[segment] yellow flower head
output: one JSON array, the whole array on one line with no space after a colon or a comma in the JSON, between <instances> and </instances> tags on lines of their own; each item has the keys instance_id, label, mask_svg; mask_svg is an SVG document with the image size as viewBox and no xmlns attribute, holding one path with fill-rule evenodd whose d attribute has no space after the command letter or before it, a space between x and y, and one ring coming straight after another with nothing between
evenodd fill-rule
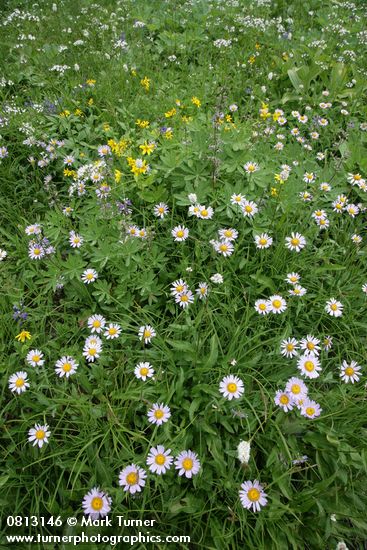
<instances>
[{"instance_id":1,"label":"yellow flower head","mask_svg":"<svg viewBox=\"0 0 367 550\"><path fill-rule=\"evenodd\" d=\"M141 128L145 128L149 127L150 122L146 120L142 120L138 119L137 120L135 124Z\"/></svg>"},{"instance_id":2,"label":"yellow flower head","mask_svg":"<svg viewBox=\"0 0 367 550\"><path fill-rule=\"evenodd\" d=\"M87 85L91 87L95 87L94 86L96 82L96 80L94 79L87 79L86 82Z\"/></svg>"},{"instance_id":3,"label":"yellow flower head","mask_svg":"<svg viewBox=\"0 0 367 550\"><path fill-rule=\"evenodd\" d=\"M272 196L276 197L278 194L278 190L274 187L272 187L271 190L271 196Z\"/></svg>"},{"instance_id":4,"label":"yellow flower head","mask_svg":"<svg viewBox=\"0 0 367 550\"><path fill-rule=\"evenodd\" d=\"M150 87L150 84L151 80L147 77L145 76L140 82L141 86L147 91L149 91Z\"/></svg>"},{"instance_id":5,"label":"yellow flower head","mask_svg":"<svg viewBox=\"0 0 367 550\"><path fill-rule=\"evenodd\" d=\"M165 113L165 117L168 118L169 118L175 115L177 111L175 110L177 109L173 108L171 110Z\"/></svg>"},{"instance_id":6,"label":"yellow flower head","mask_svg":"<svg viewBox=\"0 0 367 550\"><path fill-rule=\"evenodd\" d=\"M253 64L255 63L256 57L253 55L251 55L248 60L248 63L252 65Z\"/></svg>"},{"instance_id":7,"label":"yellow flower head","mask_svg":"<svg viewBox=\"0 0 367 550\"><path fill-rule=\"evenodd\" d=\"M16 336L15 339L23 343L24 343L26 339L30 340L32 336L31 336L30 332L24 330Z\"/></svg>"},{"instance_id":8,"label":"yellow flower head","mask_svg":"<svg viewBox=\"0 0 367 550\"><path fill-rule=\"evenodd\" d=\"M201 101L195 96L194 95L191 99L192 104L198 107L198 109L201 105Z\"/></svg>"},{"instance_id":9,"label":"yellow flower head","mask_svg":"<svg viewBox=\"0 0 367 550\"><path fill-rule=\"evenodd\" d=\"M155 143L147 143L145 140L144 144L143 144L138 147L142 150L143 154L147 154L148 156L153 152L156 147Z\"/></svg>"},{"instance_id":10,"label":"yellow flower head","mask_svg":"<svg viewBox=\"0 0 367 550\"><path fill-rule=\"evenodd\" d=\"M103 126L103 130L106 132L108 132L111 128L109 123L104 123Z\"/></svg>"},{"instance_id":11,"label":"yellow flower head","mask_svg":"<svg viewBox=\"0 0 367 550\"><path fill-rule=\"evenodd\" d=\"M121 179L122 173L121 171L116 169L114 172L115 182L118 183L119 183Z\"/></svg>"},{"instance_id":12,"label":"yellow flower head","mask_svg":"<svg viewBox=\"0 0 367 550\"><path fill-rule=\"evenodd\" d=\"M90 106L94 104L94 102L93 98L90 98L87 103L89 107Z\"/></svg>"}]
</instances>

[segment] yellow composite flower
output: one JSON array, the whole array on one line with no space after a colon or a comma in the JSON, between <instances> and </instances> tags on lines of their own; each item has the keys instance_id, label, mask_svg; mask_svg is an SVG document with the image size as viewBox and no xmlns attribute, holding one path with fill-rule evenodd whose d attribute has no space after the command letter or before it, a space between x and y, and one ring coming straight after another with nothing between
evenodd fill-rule
<instances>
[{"instance_id":1,"label":"yellow composite flower","mask_svg":"<svg viewBox=\"0 0 367 550\"><path fill-rule=\"evenodd\" d=\"M30 340L31 338L32 337L30 332L24 330L19 333L19 334L15 336L15 339L23 343L24 343L26 339Z\"/></svg>"},{"instance_id":2,"label":"yellow composite flower","mask_svg":"<svg viewBox=\"0 0 367 550\"><path fill-rule=\"evenodd\" d=\"M201 102L200 99L195 96L194 95L191 99L192 104L193 104L199 108L201 106Z\"/></svg>"},{"instance_id":3,"label":"yellow composite flower","mask_svg":"<svg viewBox=\"0 0 367 550\"><path fill-rule=\"evenodd\" d=\"M141 128L145 128L149 127L149 123L150 124L148 120L145 120L137 119L135 124Z\"/></svg>"},{"instance_id":4,"label":"yellow composite flower","mask_svg":"<svg viewBox=\"0 0 367 550\"><path fill-rule=\"evenodd\" d=\"M147 77L146 76L142 79L141 79L140 83L144 88L147 91L149 91L150 87L150 84L151 80Z\"/></svg>"},{"instance_id":5,"label":"yellow composite flower","mask_svg":"<svg viewBox=\"0 0 367 550\"><path fill-rule=\"evenodd\" d=\"M95 85L96 81L95 79L87 79L86 82L87 85L93 87Z\"/></svg>"},{"instance_id":6,"label":"yellow composite flower","mask_svg":"<svg viewBox=\"0 0 367 550\"><path fill-rule=\"evenodd\" d=\"M114 174L116 184L117 183L119 183L121 179L122 175L122 172L119 170L115 169Z\"/></svg>"},{"instance_id":7,"label":"yellow composite flower","mask_svg":"<svg viewBox=\"0 0 367 550\"><path fill-rule=\"evenodd\" d=\"M156 147L155 143L147 143L146 141L141 145L139 145L139 148L142 150L143 154L147 154L148 156L153 152Z\"/></svg>"},{"instance_id":8,"label":"yellow composite flower","mask_svg":"<svg viewBox=\"0 0 367 550\"><path fill-rule=\"evenodd\" d=\"M175 108L173 108L169 111L165 112L165 117L168 118L169 118L175 115L177 112Z\"/></svg>"}]
</instances>

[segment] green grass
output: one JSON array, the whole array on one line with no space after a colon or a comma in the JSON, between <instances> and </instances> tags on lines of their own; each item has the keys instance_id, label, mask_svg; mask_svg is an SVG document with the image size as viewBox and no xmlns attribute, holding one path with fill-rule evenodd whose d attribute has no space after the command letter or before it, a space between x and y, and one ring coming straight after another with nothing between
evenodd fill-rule
<instances>
[{"instance_id":1,"label":"green grass","mask_svg":"<svg viewBox=\"0 0 367 550\"><path fill-rule=\"evenodd\" d=\"M0 264L2 439L1 503L4 515L83 517L82 499L96 485L113 497L111 515L157 520L150 534L191 536L191 542L176 547L211 549L334 549L343 539L351 550L363 548L367 536L366 509L367 470L365 393L366 371L366 257L366 193L346 179L350 173L366 176L366 92L364 20L367 11L363 3L305 2L186 2L139 1L57 2L56 12L48 0L35 7L29 1L6 3L0 28L0 58L5 60L0 91L0 147L7 146L9 155L0 161L0 246L8 255ZM333 348L320 354L322 370L318 378L305 380L311 398L321 405L322 414L314 419L304 418L296 408L286 414L274 402L275 393L293 376L300 376L296 360L281 357L280 342L290 336L299 340L311 334L321 340L331 335ZM98 146L123 139L127 144L121 155L111 154L103 180L111 187L107 199L96 198L97 184L88 181L85 195L68 194L74 177L64 174L64 157L74 156L74 171L98 160ZM162 477L149 472L145 461L151 447L162 444L176 456L186 448L197 453L202 467L193 479L180 478L173 467ZM100 314L123 329L117 340L103 340L103 352L97 362L88 364L82 354L91 314ZM182 277L193 292L202 281L211 287L207 300L197 300L183 311L169 292L173 282ZM241 483L258 478L269 498L259 514L243 509L239 497ZM26 227L39 222L56 253L39 260L29 259ZM133 462L148 471L146 487L134 497L118 485L119 471ZM218 239L218 230L231 227L239 231L232 256L221 257L209 242ZM229 373L242 378L246 392L239 400L226 401L219 392L220 381ZM15 530L2 521L2 534L79 534L82 527L48 526ZM278 293L287 300L286 312L261 316L254 310L255 301ZM173 416L159 428L149 425L146 412L156 402L168 404ZM28 431L37 423L50 425L49 443L37 450L27 441ZM53 365L64 355L74 356L80 367L68 380L57 378ZM213 220L202 220L188 214L190 193L197 193L198 203L214 208ZM251 220L230 202L236 192L257 203L260 211ZM8 389L9 376L25 369L31 387L18 397ZM361 380L345 385L339 375L343 360L361 365ZM340 193L361 209L356 217L334 212L332 203ZM297 254L285 248L285 239L294 231L306 236L307 246ZM134 377L134 366L148 360L154 367L155 377L144 382ZM289 296L288 272L299 272L305 296ZM140 325L153 325L158 335L146 347L137 339ZM236 455L240 439L252 442L249 465L241 465ZM152 167L149 173L134 176L126 159L143 159ZM343 316L334 319L325 312L325 303L333 297L344 305ZM35 348L44 352L45 366L34 368L26 363L26 354ZM326 210L331 225L321 232L311 216L318 208ZM38 166L52 140L64 141L46 167ZM275 240L269 249L257 250L253 237L266 231ZM170 231L181 223L191 232L185 242L175 242ZM22 303L29 316L22 326L13 317L13 305ZM88 286L80 280L86 267L98 271L98 280ZM71 229L85 238L81 249L73 249L68 242ZM166 202L170 212L162 221L152 214L157 203ZM131 224L147 230L147 239L132 238L127 233ZM120 214L116 203L128 198L133 202L131 215ZM137 528L117 528L100 530L107 534L137 534ZM247 161L258 162L260 169L249 177L242 168ZM290 133L297 126L311 149L304 148ZM285 163L291 167L289 178L281 184L276 178ZM23 328L31 333L32 340L20 344L14 338ZM145 157L139 146L154 141L157 149ZM288 123L279 126L272 114L281 108ZM139 542L137 548L170 547L165 543ZM123 32L128 48L122 51L113 46ZM213 42L219 39L232 40L231 46L219 50ZM306 125L297 121L293 111L309 116ZM305 184L304 173L315 172L315 183ZM63 76L49 69L56 65L68 66ZM215 272L223 275L223 285L210 281ZM265 103L271 115L265 121L259 114ZM150 121L148 128L138 128L137 119ZM313 195L309 203L299 196L306 190ZM331 192L320 191L322 181L331 184ZM324 128L316 122L321 115L330 122ZM70 218L62 214L65 206L74 208ZM149 91L140 84L145 76L150 79ZM162 127L172 128L172 138L165 137ZM360 234L363 243L356 245L350 237ZM87 548L112 548L107 543ZM323 111L320 102L333 104ZM17 7L24 18L13 16ZM306 454L303 464L293 463ZM175 116L164 116L175 107ZM283 150L273 148L281 140Z\"/></svg>"}]
</instances>

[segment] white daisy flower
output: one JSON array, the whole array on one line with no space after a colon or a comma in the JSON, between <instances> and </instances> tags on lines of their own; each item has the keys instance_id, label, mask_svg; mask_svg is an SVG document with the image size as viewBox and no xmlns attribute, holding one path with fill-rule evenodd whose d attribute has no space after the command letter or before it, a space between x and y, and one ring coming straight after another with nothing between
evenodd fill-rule
<instances>
[{"instance_id":1,"label":"white daisy flower","mask_svg":"<svg viewBox=\"0 0 367 550\"><path fill-rule=\"evenodd\" d=\"M29 387L30 385L27 378L28 376L26 372L22 371L19 371L14 374L10 376L8 382L9 388L13 393L17 393L18 395L26 391Z\"/></svg>"},{"instance_id":2,"label":"white daisy flower","mask_svg":"<svg viewBox=\"0 0 367 550\"><path fill-rule=\"evenodd\" d=\"M140 340L144 340L145 345L146 344L150 343L152 338L156 336L156 332L153 327L149 325L144 325L146 326L141 326L139 329L138 336Z\"/></svg>"},{"instance_id":3,"label":"white daisy flower","mask_svg":"<svg viewBox=\"0 0 367 550\"><path fill-rule=\"evenodd\" d=\"M290 237L286 237L286 247L291 250L294 251L298 252L303 248L305 247L306 243L306 239L302 235L297 232L296 233L292 232Z\"/></svg>"},{"instance_id":4,"label":"white daisy flower","mask_svg":"<svg viewBox=\"0 0 367 550\"><path fill-rule=\"evenodd\" d=\"M155 204L153 212L155 216L160 218L162 219L169 213L169 209L166 203L160 203L156 205Z\"/></svg>"},{"instance_id":5,"label":"white daisy flower","mask_svg":"<svg viewBox=\"0 0 367 550\"><path fill-rule=\"evenodd\" d=\"M361 372L360 374L361 367L356 363L358 362L352 361L351 361L350 365L348 362L344 360L340 368L340 376L342 380L346 383L352 382L350 383L354 384L355 380L357 383L360 379Z\"/></svg>"},{"instance_id":6,"label":"white daisy flower","mask_svg":"<svg viewBox=\"0 0 367 550\"><path fill-rule=\"evenodd\" d=\"M275 404L282 408L284 412L287 412L293 409L294 403L293 397L287 392L282 390L278 390L275 395L274 400Z\"/></svg>"},{"instance_id":7,"label":"white daisy flower","mask_svg":"<svg viewBox=\"0 0 367 550\"><path fill-rule=\"evenodd\" d=\"M259 166L257 163L250 161L251 162L247 162L243 167L246 172L246 173L251 174L259 170Z\"/></svg>"},{"instance_id":8,"label":"white daisy flower","mask_svg":"<svg viewBox=\"0 0 367 550\"><path fill-rule=\"evenodd\" d=\"M188 290L188 286L186 282L184 280L180 279L175 281L174 281L170 290L171 290L171 294L174 296L180 295L182 293L187 291Z\"/></svg>"},{"instance_id":9,"label":"white daisy flower","mask_svg":"<svg viewBox=\"0 0 367 550\"><path fill-rule=\"evenodd\" d=\"M267 233L263 233L255 236L254 240L258 249L265 249L270 247L273 243L273 239Z\"/></svg>"},{"instance_id":10,"label":"white daisy flower","mask_svg":"<svg viewBox=\"0 0 367 550\"><path fill-rule=\"evenodd\" d=\"M306 289L300 285L296 284L295 284L292 289L291 289L287 292L291 295L298 296L302 296L306 294L307 293L307 289Z\"/></svg>"},{"instance_id":11,"label":"white daisy flower","mask_svg":"<svg viewBox=\"0 0 367 550\"><path fill-rule=\"evenodd\" d=\"M303 177L303 181L307 183L312 183L316 178L315 174L311 172L312 173L308 173L306 172Z\"/></svg>"},{"instance_id":12,"label":"white daisy flower","mask_svg":"<svg viewBox=\"0 0 367 550\"><path fill-rule=\"evenodd\" d=\"M100 357L101 349L95 346L85 346L83 351L83 355L86 359L89 362L93 362Z\"/></svg>"},{"instance_id":13,"label":"white daisy flower","mask_svg":"<svg viewBox=\"0 0 367 550\"><path fill-rule=\"evenodd\" d=\"M110 339L115 339L119 337L121 333L121 326L115 323L110 323L105 329L104 335L108 341Z\"/></svg>"},{"instance_id":14,"label":"white daisy flower","mask_svg":"<svg viewBox=\"0 0 367 550\"><path fill-rule=\"evenodd\" d=\"M0 261L2 261L7 257L7 253L4 249L0 249Z\"/></svg>"},{"instance_id":15,"label":"white daisy flower","mask_svg":"<svg viewBox=\"0 0 367 550\"><path fill-rule=\"evenodd\" d=\"M196 294L198 295L199 299L206 299L208 295L209 291L208 283L202 282L198 284L198 288L195 289Z\"/></svg>"},{"instance_id":16,"label":"white daisy flower","mask_svg":"<svg viewBox=\"0 0 367 550\"><path fill-rule=\"evenodd\" d=\"M86 284L89 284L93 282L98 278L98 274L94 269L90 269L90 268L84 271L81 277L82 281Z\"/></svg>"},{"instance_id":17,"label":"white daisy flower","mask_svg":"<svg viewBox=\"0 0 367 550\"><path fill-rule=\"evenodd\" d=\"M89 515L93 520L106 516L110 512L111 508L112 499L108 495L108 494L100 490L99 487L93 487L84 497L82 502L82 506L85 515Z\"/></svg>"},{"instance_id":18,"label":"white daisy flower","mask_svg":"<svg viewBox=\"0 0 367 550\"><path fill-rule=\"evenodd\" d=\"M229 256L233 253L234 249L234 247L231 241L227 240L223 241L214 241L213 244L214 248L218 253L224 255L222 256L227 257Z\"/></svg>"},{"instance_id":19,"label":"white daisy flower","mask_svg":"<svg viewBox=\"0 0 367 550\"><path fill-rule=\"evenodd\" d=\"M171 416L170 408L162 403L155 403L151 409L149 410L147 414L149 422L153 424L160 425L167 422Z\"/></svg>"},{"instance_id":20,"label":"white daisy flower","mask_svg":"<svg viewBox=\"0 0 367 550\"><path fill-rule=\"evenodd\" d=\"M301 339L300 342L300 348L304 351L304 355L309 355L309 354L313 355L318 356L320 351L320 345L319 347L320 340L311 335L307 335L306 337Z\"/></svg>"},{"instance_id":21,"label":"white daisy flower","mask_svg":"<svg viewBox=\"0 0 367 550\"><path fill-rule=\"evenodd\" d=\"M36 260L42 259L45 255L45 251L43 247L39 244L35 243L36 244L30 244L29 247L28 254L31 259Z\"/></svg>"},{"instance_id":22,"label":"white daisy flower","mask_svg":"<svg viewBox=\"0 0 367 550\"><path fill-rule=\"evenodd\" d=\"M245 483L241 484L241 488L239 492L239 496L241 501L242 506L246 509L251 509L255 512L260 511L262 506L266 506L268 502L267 498L267 494L264 492L263 487L257 480L252 481L246 481Z\"/></svg>"},{"instance_id":23,"label":"white daisy flower","mask_svg":"<svg viewBox=\"0 0 367 550\"><path fill-rule=\"evenodd\" d=\"M173 456L169 453L171 453L171 449L165 450L164 446L158 445L156 448L152 447L149 452L146 463L149 467L150 471L159 475L165 474L167 470L169 470L171 466L173 461Z\"/></svg>"},{"instance_id":24,"label":"white daisy flower","mask_svg":"<svg viewBox=\"0 0 367 550\"><path fill-rule=\"evenodd\" d=\"M189 229L183 226L179 225L174 228L171 232L172 236L173 236L175 241L180 242L185 241L188 237L189 233Z\"/></svg>"},{"instance_id":25,"label":"white daisy flower","mask_svg":"<svg viewBox=\"0 0 367 550\"><path fill-rule=\"evenodd\" d=\"M146 381L147 378L151 378L154 374L154 370L152 366L149 362L141 362L136 365L136 366L134 370L134 375L135 373L136 378Z\"/></svg>"},{"instance_id":26,"label":"white daisy flower","mask_svg":"<svg viewBox=\"0 0 367 550\"><path fill-rule=\"evenodd\" d=\"M35 424L34 428L31 428L28 432L28 441L33 442L33 446L39 445L37 446L41 449L44 444L48 443L48 439L51 434L49 430L49 426L45 425Z\"/></svg>"},{"instance_id":27,"label":"white daisy flower","mask_svg":"<svg viewBox=\"0 0 367 550\"><path fill-rule=\"evenodd\" d=\"M255 310L261 315L266 315L270 313L271 309L271 305L269 301L270 300L262 299L257 299L254 305Z\"/></svg>"},{"instance_id":28,"label":"white daisy flower","mask_svg":"<svg viewBox=\"0 0 367 550\"><path fill-rule=\"evenodd\" d=\"M37 350L30 350L27 355L26 358L27 363L33 367L40 366L44 364L43 354L40 350L36 349Z\"/></svg>"},{"instance_id":29,"label":"white daisy flower","mask_svg":"<svg viewBox=\"0 0 367 550\"><path fill-rule=\"evenodd\" d=\"M287 382L285 387L285 391L292 396L293 400L298 400L303 399L307 396L308 392L308 389L305 383L300 379L296 377L291 377Z\"/></svg>"},{"instance_id":30,"label":"white daisy flower","mask_svg":"<svg viewBox=\"0 0 367 550\"><path fill-rule=\"evenodd\" d=\"M90 347L94 347L98 349L100 351L102 351L103 344L101 339L99 336L95 335L91 335L87 337L85 341L84 348Z\"/></svg>"},{"instance_id":31,"label":"white daisy flower","mask_svg":"<svg viewBox=\"0 0 367 550\"><path fill-rule=\"evenodd\" d=\"M225 228L227 229L222 229L218 230L218 233L221 240L226 241L233 241L237 239L238 237L238 233L235 229L229 228Z\"/></svg>"},{"instance_id":32,"label":"white daisy flower","mask_svg":"<svg viewBox=\"0 0 367 550\"><path fill-rule=\"evenodd\" d=\"M244 196L241 194L233 194L230 200L231 204L236 205L242 206L245 200L246 200Z\"/></svg>"},{"instance_id":33,"label":"white daisy flower","mask_svg":"<svg viewBox=\"0 0 367 550\"><path fill-rule=\"evenodd\" d=\"M29 236L33 235L37 235L41 233L41 228L40 224L34 224L27 226L25 229L25 233Z\"/></svg>"},{"instance_id":34,"label":"white daisy flower","mask_svg":"<svg viewBox=\"0 0 367 550\"><path fill-rule=\"evenodd\" d=\"M105 318L101 315L96 314L89 317L87 322L88 326L92 333L101 333L104 327L106 322Z\"/></svg>"},{"instance_id":35,"label":"white daisy flower","mask_svg":"<svg viewBox=\"0 0 367 550\"><path fill-rule=\"evenodd\" d=\"M236 376L230 375L225 377L224 377L219 386L219 390L225 398L229 400L236 399L240 398L244 392L244 388L243 381Z\"/></svg>"},{"instance_id":36,"label":"white daisy flower","mask_svg":"<svg viewBox=\"0 0 367 550\"><path fill-rule=\"evenodd\" d=\"M285 281L293 285L294 285L299 282L301 277L300 276L298 273L292 272L293 273L288 273L286 278Z\"/></svg>"},{"instance_id":37,"label":"white daisy flower","mask_svg":"<svg viewBox=\"0 0 367 550\"><path fill-rule=\"evenodd\" d=\"M222 284L224 281L223 276L221 274L217 273L213 275L210 278L211 281L216 284Z\"/></svg>"},{"instance_id":38,"label":"white daisy flower","mask_svg":"<svg viewBox=\"0 0 367 550\"><path fill-rule=\"evenodd\" d=\"M297 364L297 368L301 371L302 374L308 378L317 378L320 374L321 368L319 360L316 356L312 355L302 355L298 360Z\"/></svg>"},{"instance_id":39,"label":"white daisy flower","mask_svg":"<svg viewBox=\"0 0 367 550\"><path fill-rule=\"evenodd\" d=\"M65 376L67 378L75 373L77 369L78 365L74 359L72 357L68 356L64 356L56 362L55 367L56 374L58 374L60 378L61 377Z\"/></svg>"},{"instance_id":40,"label":"white daisy flower","mask_svg":"<svg viewBox=\"0 0 367 550\"><path fill-rule=\"evenodd\" d=\"M320 190L324 192L328 192L332 189L331 188L330 184L326 182L322 182L319 187Z\"/></svg>"},{"instance_id":41,"label":"white daisy flower","mask_svg":"<svg viewBox=\"0 0 367 550\"><path fill-rule=\"evenodd\" d=\"M196 453L189 450L184 450L177 456L174 463L175 467L178 471L178 475L181 476L185 475L186 478L190 478L198 473L200 469L200 462Z\"/></svg>"},{"instance_id":42,"label":"white daisy flower","mask_svg":"<svg viewBox=\"0 0 367 550\"><path fill-rule=\"evenodd\" d=\"M325 351L329 351L331 348L333 343L332 340L333 340L331 336L325 336L324 340L323 341L323 347Z\"/></svg>"},{"instance_id":43,"label":"white daisy flower","mask_svg":"<svg viewBox=\"0 0 367 550\"><path fill-rule=\"evenodd\" d=\"M72 230L69 234L69 241L70 245L74 248L80 248L82 245L84 240L82 236L78 234L77 234L73 231Z\"/></svg>"},{"instance_id":44,"label":"white daisy flower","mask_svg":"<svg viewBox=\"0 0 367 550\"><path fill-rule=\"evenodd\" d=\"M180 294L175 296L175 302L179 304L179 306L185 309L192 303L194 302L194 296L192 292L193 291L188 290Z\"/></svg>"},{"instance_id":45,"label":"white daisy flower","mask_svg":"<svg viewBox=\"0 0 367 550\"><path fill-rule=\"evenodd\" d=\"M145 479L147 476L146 471L134 464L131 464L122 470L119 475L119 485L123 487L125 491L131 494L135 494L137 492L141 492L142 488L146 483Z\"/></svg>"},{"instance_id":46,"label":"white daisy flower","mask_svg":"<svg viewBox=\"0 0 367 550\"><path fill-rule=\"evenodd\" d=\"M322 410L319 404L312 400L306 399L302 404L300 410L301 414L306 417L310 419L320 416Z\"/></svg>"},{"instance_id":47,"label":"white daisy flower","mask_svg":"<svg viewBox=\"0 0 367 550\"><path fill-rule=\"evenodd\" d=\"M353 234L351 237L351 240L356 244L360 244L362 242L362 238L361 236L357 234Z\"/></svg>"},{"instance_id":48,"label":"white daisy flower","mask_svg":"<svg viewBox=\"0 0 367 550\"><path fill-rule=\"evenodd\" d=\"M342 316L343 310L343 304L333 298L326 302L325 310L329 315L334 317L338 317Z\"/></svg>"},{"instance_id":49,"label":"white daisy flower","mask_svg":"<svg viewBox=\"0 0 367 550\"><path fill-rule=\"evenodd\" d=\"M258 208L257 204L253 201L244 200L241 206L242 212L245 217L252 217L258 212Z\"/></svg>"},{"instance_id":50,"label":"white daisy flower","mask_svg":"<svg viewBox=\"0 0 367 550\"><path fill-rule=\"evenodd\" d=\"M213 217L214 213L214 212L213 208L209 206L210 207L201 206L203 207L199 207L199 211L198 216L200 219L210 219Z\"/></svg>"},{"instance_id":51,"label":"white daisy flower","mask_svg":"<svg viewBox=\"0 0 367 550\"><path fill-rule=\"evenodd\" d=\"M290 358L298 355L298 341L294 338L289 338L281 341L281 354L286 357Z\"/></svg>"},{"instance_id":52,"label":"white daisy flower","mask_svg":"<svg viewBox=\"0 0 367 550\"><path fill-rule=\"evenodd\" d=\"M279 314L283 312L287 309L287 305L285 300L282 296L278 295L274 295L269 297L270 311L275 314Z\"/></svg>"},{"instance_id":53,"label":"white daisy flower","mask_svg":"<svg viewBox=\"0 0 367 550\"><path fill-rule=\"evenodd\" d=\"M363 293L367 294L367 283L364 283L361 288Z\"/></svg>"}]
</instances>

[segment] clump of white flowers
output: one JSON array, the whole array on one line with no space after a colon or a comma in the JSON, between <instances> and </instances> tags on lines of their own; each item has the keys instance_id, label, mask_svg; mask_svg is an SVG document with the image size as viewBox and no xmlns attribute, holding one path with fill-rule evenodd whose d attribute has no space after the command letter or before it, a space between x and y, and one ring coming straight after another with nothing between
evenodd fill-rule
<instances>
[{"instance_id":1,"label":"clump of white flowers","mask_svg":"<svg viewBox=\"0 0 367 550\"><path fill-rule=\"evenodd\" d=\"M247 465L249 461L250 457L250 451L251 447L250 442L241 440L238 446L237 450L238 454L238 458L242 464L243 464Z\"/></svg>"}]
</instances>

